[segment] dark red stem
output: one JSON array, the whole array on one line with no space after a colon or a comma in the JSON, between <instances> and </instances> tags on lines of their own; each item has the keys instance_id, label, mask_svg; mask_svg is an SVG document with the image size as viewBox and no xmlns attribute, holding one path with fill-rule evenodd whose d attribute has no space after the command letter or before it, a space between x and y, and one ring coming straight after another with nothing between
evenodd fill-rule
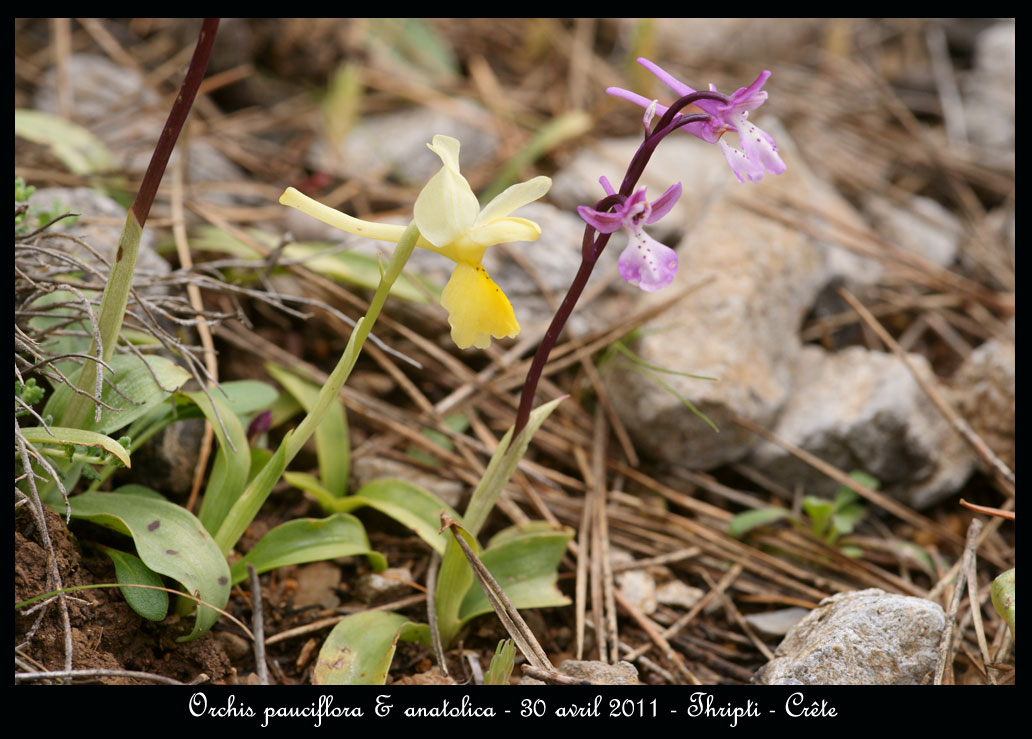
<instances>
[{"instance_id":1,"label":"dark red stem","mask_svg":"<svg viewBox=\"0 0 1032 739\"><path fill-rule=\"evenodd\" d=\"M132 208L134 214L140 226L144 225L154 200L158 188L179 135L184 125L208 65L219 23L219 18L210 18L203 21L197 44L183 83L156 146Z\"/></svg>"}]
</instances>

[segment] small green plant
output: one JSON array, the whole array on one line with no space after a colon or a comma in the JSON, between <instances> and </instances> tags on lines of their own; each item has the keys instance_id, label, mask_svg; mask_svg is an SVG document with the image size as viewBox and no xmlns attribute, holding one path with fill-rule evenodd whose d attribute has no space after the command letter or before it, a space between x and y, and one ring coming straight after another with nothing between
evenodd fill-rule
<instances>
[{"instance_id":1,"label":"small green plant","mask_svg":"<svg viewBox=\"0 0 1032 739\"><path fill-rule=\"evenodd\" d=\"M55 200L50 209L43 209L32 207L29 203L31 196L35 191L35 187L26 184L23 178L17 177L15 181L15 214L14 221L16 237L24 235L34 230L41 228L66 215L66 225L73 225L77 220L77 216L67 213L59 200Z\"/></svg>"},{"instance_id":2,"label":"small green plant","mask_svg":"<svg viewBox=\"0 0 1032 739\"><path fill-rule=\"evenodd\" d=\"M484 685L508 685L510 676L513 670L516 649L512 638L499 641L484 679Z\"/></svg>"},{"instance_id":3,"label":"small green plant","mask_svg":"<svg viewBox=\"0 0 1032 739\"><path fill-rule=\"evenodd\" d=\"M740 539L756 528L782 520L787 520L798 529L808 532L812 537L830 546L837 546L843 554L853 557L861 557L862 551L858 547L840 544L839 540L852 532L865 513L865 507L860 503L858 494L846 485L840 485L833 498L829 500L816 496L805 496L801 503L806 518L796 517L790 510L779 507L760 508L744 512L734 517L729 523L729 534ZM861 470L850 473L852 479L872 489L878 489L879 481Z\"/></svg>"}]
</instances>

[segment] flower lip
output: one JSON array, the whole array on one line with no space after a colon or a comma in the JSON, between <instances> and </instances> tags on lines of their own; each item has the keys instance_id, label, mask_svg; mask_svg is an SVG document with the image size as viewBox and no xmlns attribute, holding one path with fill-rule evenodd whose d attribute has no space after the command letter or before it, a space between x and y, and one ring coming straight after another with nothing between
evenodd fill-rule
<instances>
[{"instance_id":1,"label":"flower lip","mask_svg":"<svg viewBox=\"0 0 1032 739\"><path fill-rule=\"evenodd\" d=\"M584 206L578 207L578 213L591 226L602 233L612 233L621 228L627 232L628 243L619 258L618 269L621 275L627 282L650 292L664 288L672 282L676 274L678 263L676 252L644 232L643 226L656 222L670 211L682 193L681 183L676 183L653 202L646 200L646 188L640 188L622 202L614 206L609 213ZM617 195L606 178L602 177L600 182L608 198Z\"/></svg>"}]
</instances>

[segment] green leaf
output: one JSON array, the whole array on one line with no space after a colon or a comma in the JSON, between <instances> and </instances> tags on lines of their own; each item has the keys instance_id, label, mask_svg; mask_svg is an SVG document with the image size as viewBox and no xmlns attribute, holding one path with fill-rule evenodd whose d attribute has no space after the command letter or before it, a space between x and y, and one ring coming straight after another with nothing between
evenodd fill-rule
<instances>
[{"instance_id":1,"label":"green leaf","mask_svg":"<svg viewBox=\"0 0 1032 739\"><path fill-rule=\"evenodd\" d=\"M444 433L432 428L425 428L422 432L423 436L429 439L441 448L450 451L454 450L454 445L450 437ZM414 445L409 447L406 453L409 457L417 460L431 467L441 467L439 460L420 447ZM469 422L465 414L461 413L447 415L443 420L445 426L457 433L462 433L468 428Z\"/></svg>"},{"instance_id":2,"label":"green leaf","mask_svg":"<svg viewBox=\"0 0 1032 739\"><path fill-rule=\"evenodd\" d=\"M564 606L571 602L556 586L558 565L574 532L570 528L555 529L546 523L527 527L511 526L498 543L494 540L480 555L481 560L497 581L516 609ZM493 610L481 586L470 587L459 609L460 624L464 624L473 618Z\"/></svg>"},{"instance_id":3,"label":"green leaf","mask_svg":"<svg viewBox=\"0 0 1032 739\"><path fill-rule=\"evenodd\" d=\"M499 641L484 679L484 685L508 685L514 664L516 649L512 638Z\"/></svg>"},{"instance_id":4,"label":"green leaf","mask_svg":"<svg viewBox=\"0 0 1032 739\"><path fill-rule=\"evenodd\" d=\"M52 152L72 173L81 175L101 173L116 170L117 164L114 156L103 142L87 129L62 117L38 110L16 109L14 117L15 135L30 141L51 147Z\"/></svg>"},{"instance_id":5,"label":"green leaf","mask_svg":"<svg viewBox=\"0 0 1032 739\"><path fill-rule=\"evenodd\" d=\"M437 619L437 626L443 645L449 645L461 629L462 621L460 614L463 601L474 582L474 573L461 548L450 534L438 573L435 594L435 608ZM461 528L452 529L462 536L473 552L479 556L480 552L479 544L466 529Z\"/></svg>"},{"instance_id":6,"label":"green leaf","mask_svg":"<svg viewBox=\"0 0 1032 739\"><path fill-rule=\"evenodd\" d=\"M231 566L231 580L234 585L247 577L247 564L252 564L258 573L289 565L364 554L377 572L386 568L387 562L383 556L371 549L362 523L351 514L339 513L323 519L305 518L291 520L272 529L243 557Z\"/></svg>"},{"instance_id":7,"label":"green leaf","mask_svg":"<svg viewBox=\"0 0 1032 739\"><path fill-rule=\"evenodd\" d=\"M751 510L738 514L732 518L728 525L728 532L731 537L742 538L750 531L756 528L767 525L779 520L792 517L791 511L787 509L778 507L771 507Z\"/></svg>"},{"instance_id":8,"label":"green leaf","mask_svg":"<svg viewBox=\"0 0 1032 739\"><path fill-rule=\"evenodd\" d=\"M314 436L322 486L335 497L344 496L348 491L350 468L350 440L345 408L337 396L331 400L330 405L315 431ZM306 412L311 413L318 403L319 388L273 363L267 363L266 368L272 377L283 386L290 395L296 398Z\"/></svg>"},{"instance_id":9,"label":"green leaf","mask_svg":"<svg viewBox=\"0 0 1032 739\"><path fill-rule=\"evenodd\" d=\"M225 608L230 590L230 571L224 556L198 519L181 507L161 499L116 491L112 493L89 492L70 498L71 514L74 518L85 519L133 537L139 557L147 567L182 584L190 594L217 608ZM204 634L218 619L219 613L206 605L198 605L194 627L191 633L179 641L189 641Z\"/></svg>"},{"instance_id":10,"label":"green leaf","mask_svg":"<svg viewBox=\"0 0 1032 739\"><path fill-rule=\"evenodd\" d=\"M479 554L480 547L475 537L487 518L525 453L534 434L563 398L558 398L533 410L526 425L517 438L510 443L514 429L510 428L500 441L481 479L472 495L465 514L460 522L462 526L460 532L475 553ZM449 644L463 625L459 614L462 603L473 582L474 575L465 555L453 537L449 537L438 574L435 600L438 626L442 642Z\"/></svg>"},{"instance_id":11,"label":"green leaf","mask_svg":"<svg viewBox=\"0 0 1032 739\"><path fill-rule=\"evenodd\" d=\"M228 512L239 497L247 483L251 465L251 455L245 431L237 415L218 397L218 393L212 393L210 397L201 391L182 393L202 411L211 425L219 444L216 456L198 515L202 523L209 532L216 533Z\"/></svg>"},{"instance_id":12,"label":"green leaf","mask_svg":"<svg viewBox=\"0 0 1032 739\"><path fill-rule=\"evenodd\" d=\"M833 502L814 496L804 496L802 503L803 509L811 522L811 530L814 537L823 539L830 529L831 517L834 511L834 506Z\"/></svg>"},{"instance_id":13,"label":"green leaf","mask_svg":"<svg viewBox=\"0 0 1032 739\"><path fill-rule=\"evenodd\" d=\"M214 536L220 551L226 556L253 520L285 470L291 432L287 432L277 450L254 476L226 515Z\"/></svg>"},{"instance_id":14,"label":"green leaf","mask_svg":"<svg viewBox=\"0 0 1032 739\"><path fill-rule=\"evenodd\" d=\"M336 146L342 142L357 119L361 106L363 91L361 77L361 66L353 61L346 61L333 72L328 84L326 95L322 101L321 106L325 128L325 140Z\"/></svg>"},{"instance_id":15,"label":"green leaf","mask_svg":"<svg viewBox=\"0 0 1032 739\"><path fill-rule=\"evenodd\" d=\"M866 512L865 507L859 503L852 503L841 508L834 513L831 520L831 529L829 533L833 540L841 536L851 533L858 522L862 519Z\"/></svg>"},{"instance_id":16,"label":"green leaf","mask_svg":"<svg viewBox=\"0 0 1032 739\"><path fill-rule=\"evenodd\" d=\"M130 468L130 458L126 449L115 440L103 434L77 429L51 426L47 428L41 427L30 427L21 429L22 434L26 441L36 444L49 444L88 446L103 449L117 458L125 467Z\"/></svg>"},{"instance_id":17,"label":"green leaf","mask_svg":"<svg viewBox=\"0 0 1032 739\"><path fill-rule=\"evenodd\" d=\"M441 526L440 515L442 511L461 524L461 517L448 505L427 490L401 479L389 478L379 478L364 485L352 496L341 499L350 503L359 501L387 515L412 530L429 545L441 554L445 551L448 536L438 533Z\"/></svg>"},{"instance_id":18,"label":"green leaf","mask_svg":"<svg viewBox=\"0 0 1032 739\"><path fill-rule=\"evenodd\" d=\"M254 413L272 407L279 395L278 391L268 383L254 380L240 380L220 383L218 388L211 391L213 396L217 396L231 411L242 418Z\"/></svg>"},{"instance_id":19,"label":"green leaf","mask_svg":"<svg viewBox=\"0 0 1032 739\"><path fill-rule=\"evenodd\" d=\"M348 512L362 506L364 502L354 496L336 497L322 485L319 479L307 473L286 471L283 476L285 481L289 484L312 495L325 512Z\"/></svg>"},{"instance_id":20,"label":"green leaf","mask_svg":"<svg viewBox=\"0 0 1032 739\"><path fill-rule=\"evenodd\" d=\"M511 479L533 436L563 398L560 397L533 410L530 414L527 424L515 441L510 444L513 428L510 428L500 441L481 479L473 493L461 524L475 537L483 525L505 487ZM458 556L463 557L462 553L458 550Z\"/></svg>"},{"instance_id":21,"label":"green leaf","mask_svg":"<svg viewBox=\"0 0 1032 739\"><path fill-rule=\"evenodd\" d=\"M119 354L112 357L109 363L114 373L106 378L100 399L116 410L101 408L100 421L96 421L92 404L80 428L104 434L110 434L126 426L149 412L190 379L190 374L171 360L160 356L150 356L144 359L135 355ZM45 407L43 415L50 415L56 419L62 418L73 393L69 386L62 384L57 387Z\"/></svg>"},{"instance_id":22,"label":"green leaf","mask_svg":"<svg viewBox=\"0 0 1032 739\"><path fill-rule=\"evenodd\" d=\"M416 623L399 614L380 611L367 611L348 616L341 620L329 634L320 651L313 672L313 685L384 685L399 640L408 642L415 641L431 647L429 627L425 624Z\"/></svg>"},{"instance_id":23,"label":"green leaf","mask_svg":"<svg viewBox=\"0 0 1032 739\"><path fill-rule=\"evenodd\" d=\"M997 577L992 584L991 597L995 609L1008 625L1016 643L1015 624L1015 568L1011 568Z\"/></svg>"},{"instance_id":24,"label":"green leaf","mask_svg":"<svg viewBox=\"0 0 1032 739\"><path fill-rule=\"evenodd\" d=\"M114 549L98 545L99 549L109 556L115 567L117 582L125 584L133 584L163 587L164 583L158 575L134 555ZM167 616L169 600L167 591L147 588L123 587L120 589L128 604L139 615L149 620L160 621Z\"/></svg>"}]
</instances>

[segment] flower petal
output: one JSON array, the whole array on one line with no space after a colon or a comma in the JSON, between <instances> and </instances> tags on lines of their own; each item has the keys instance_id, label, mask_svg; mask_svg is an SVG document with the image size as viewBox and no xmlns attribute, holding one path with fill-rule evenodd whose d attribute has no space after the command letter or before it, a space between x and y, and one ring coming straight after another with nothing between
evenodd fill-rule
<instances>
[{"instance_id":1,"label":"flower petal","mask_svg":"<svg viewBox=\"0 0 1032 739\"><path fill-rule=\"evenodd\" d=\"M539 225L531 220L515 217L496 219L482 226L476 226L468 234L469 240L479 245L486 247L501 243L524 241L532 242L537 240L542 232Z\"/></svg>"},{"instance_id":2,"label":"flower petal","mask_svg":"<svg viewBox=\"0 0 1032 739\"><path fill-rule=\"evenodd\" d=\"M482 209L476 220L476 225L486 225L494 220L506 217L519 208L544 196L550 188L552 183L550 178L543 176L538 176L528 181L512 185L494 198Z\"/></svg>"},{"instance_id":3,"label":"flower petal","mask_svg":"<svg viewBox=\"0 0 1032 739\"><path fill-rule=\"evenodd\" d=\"M490 346L492 336L496 338L511 337L518 335L520 329L510 302L502 291L491 279L482 265L459 261L441 295L441 304L448 312L452 339L461 350L473 346L484 350Z\"/></svg>"},{"instance_id":4,"label":"flower petal","mask_svg":"<svg viewBox=\"0 0 1032 739\"><path fill-rule=\"evenodd\" d=\"M747 179L751 181L757 181L762 179L764 173L762 165L749 159L742 151L731 146L722 139L718 143L725 156L725 158L738 180L743 184Z\"/></svg>"},{"instance_id":5,"label":"flower petal","mask_svg":"<svg viewBox=\"0 0 1032 739\"><path fill-rule=\"evenodd\" d=\"M406 227L399 225L383 224L361 220L340 212L305 195L292 187L288 187L280 197L279 202L284 205L295 208L329 225L347 232L374 239L395 242L399 241ZM427 246L430 244L419 244Z\"/></svg>"},{"instance_id":6,"label":"flower petal","mask_svg":"<svg viewBox=\"0 0 1032 739\"><path fill-rule=\"evenodd\" d=\"M577 210L582 219L599 232L604 233L612 233L618 230L623 224L625 213L622 205L617 212L605 213L590 208L586 206L578 206Z\"/></svg>"},{"instance_id":7,"label":"flower petal","mask_svg":"<svg viewBox=\"0 0 1032 739\"><path fill-rule=\"evenodd\" d=\"M642 229L628 229L628 244L619 257L618 268L620 275L628 282L646 291L651 292L664 288L673 282L679 262L675 251L647 235Z\"/></svg>"},{"instance_id":8,"label":"flower petal","mask_svg":"<svg viewBox=\"0 0 1032 739\"><path fill-rule=\"evenodd\" d=\"M681 183L677 182L672 186L661 196L651 203L651 212L645 223L651 224L657 221L667 214L674 206L682 193L682 188Z\"/></svg>"},{"instance_id":9,"label":"flower petal","mask_svg":"<svg viewBox=\"0 0 1032 739\"><path fill-rule=\"evenodd\" d=\"M468 183L459 171L458 163L459 141L453 138L437 134L428 147L442 159L443 168L429 180L420 193L414 205L414 219L422 235L435 246L444 246L469 230L476 220L479 212L479 204Z\"/></svg>"},{"instance_id":10,"label":"flower petal","mask_svg":"<svg viewBox=\"0 0 1032 739\"><path fill-rule=\"evenodd\" d=\"M754 162L758 162L761 169L774 174L781 174L786 170L786 166L777 153L777 148L772 136L748 121L743 115L741 120L736 122L740 143L748 159Z\"/></svg>"},{"instance_id":11,"label":"flower petal","mask_svg":"<svg viewBox=\"0 0 1032 739\"><path fill-rule=\"evenodd\" d=\"M683 97L696 91L694 89L683 83L678 80L654 63L643 57L637 59L639 64L646 68L669 87L676 92L679 97Z\"/></svg>"}]
</instances>

